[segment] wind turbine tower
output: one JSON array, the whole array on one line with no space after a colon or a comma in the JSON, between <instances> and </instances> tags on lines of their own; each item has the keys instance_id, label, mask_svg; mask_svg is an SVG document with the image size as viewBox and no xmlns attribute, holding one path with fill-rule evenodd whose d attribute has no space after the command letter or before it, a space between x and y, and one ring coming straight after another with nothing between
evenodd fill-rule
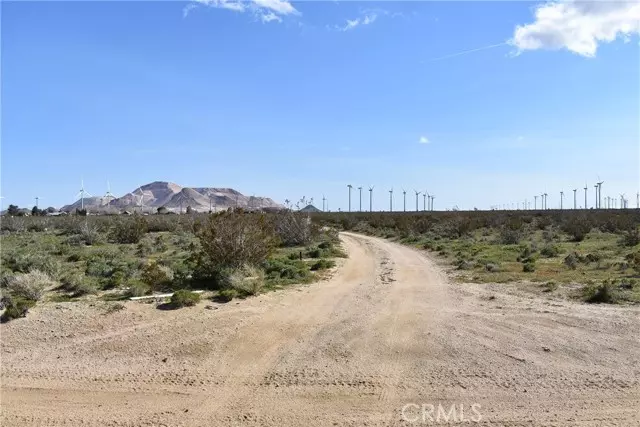
<instances>
[{"instance_id":1,"label":"wind turbine tower","mask_svg":"<svg viewBox=\"0 0 640 427\"><path fill-rule=\"evenodd\" d=\"M369 187L370 199L370 212L372 212L372 192L374 188L374 186L370 186L372 187Z\"/></svg>"},{"instance_id":2,"label":"wind turbine tower","mask_svg":"<svg viewBox=\"0 0 640 427\"><path fill-rule=\"evenodd\" d=\"M563 191L560 191L560 209L563 210L563 198L564 194Z\"/></svg>"},{"instance_id":3,"label":"wind turbine tower","mask_svg":"<svg viewBox=\"0 0 640 427\"><path fill-rule=\"evenodd\" d=\"M537 200L538 196L536 194L534 197L534 210L537 210Z\"/></svg>"},{"instance_id":4,"label":"wind turbine tower","mask_svg":"<svg viewBox=\"0 0 640 427\"><path fill-rule=\"evenodd\" d=\"M428 210L426 208L426 203L427 193L425 189L425 192L423 194L423 211L424 211Z\"/></svg>"},{"instance_id":5,"label":"wind turbine tower","mask_svg":"<svg viewBox=\"0 0 640 427\"><path fill-rule=\"evenodd\" d=\"M416 212L418 212L419 208L419 195L422 193L420 192L419 192L415 190L414 190L416 197Z\"/></svg>"},{"instance_id":6,"label":"wind turbine tower","mask_svg":"<svg viewBox=\"0 0 640 427\"><path fill-rule=\"evenodd\" d=\"M586 183L585 182L584 193L585 200L584 209L587 209L587 193L588 187Z\"/></svg>"},{"instance_id":7,"label":"wind turbine tower","mask_svg":"<svg viewBox=\"0 0 640 427\"><path fill-rule=\"evenodd\" d=\"M574 197L574 205L573 209L575 210L577 205L577 201L576 197L577 189L573 189Z\"/></svg>"},{"instance_id":8,"label":"wind turbine tower","mask_svg":"<svg viewBox=\"0 0 640 427\"><path fill-rule=\"evenodd\" d=\"M544 195L544 208L545 210L549 208L547 206L547 202L548 194L547 193L542 194Z\"/></svg>"},{"instance_id":9,"label":"wind turbine tower","mask_svg":"<svg viewBox=\"0 0 640 427\"><path fill-rule=\"evenodd\" d=\"M601 181L597 183L598 187L598 208L601 208L601 191L602 185L604 181Z\"/></svg>"},{"instance_id":10,"label":"wind turbine tower","mask_svg":"<svg viewBox=\"0 0 640 427\"><path fill-rule=\"evenodd\" d=\"M81 201L81 210L84 210L84 199L85 195L90 196L88 197L93 197L90 193L86 192L84 188L83 180L81 178L81 187L80 191L76 197L77 198L79 197Z\"/></svg>"},{"instance_id":11,"label":"wind turbine tower","mask_svg":"<svg viewBox=\"0 0 640 427\"><path fill-rule=\"evenodd\" d=\"M349 197L348 200L348 209L350 213L351 211L351 191L353 186L350 183L348 186L347 184Z\"/></svg>"},{"instance_id":12,"label":"wind turbine tower","mask_svg":"<svg viewBox=\"0 0 640 427\"><path fill-rule=\"evenodd\" d=\"M435 210L434 209L434 203L435 195L431 195L430 198L431 196L431 211Z\"/></svg>"},{"instance_id":13,"label":"wind turbine tower","mask_svg":"<svg viewBox=\"0 0 640 427\"><path fill-rule=\"evenodd\" d=\"M595 208L597 209L599 208L598 195L598 189L599 187L597 183L594 185L595 189Z\"/></svg>"},{"instance_id":14,"label":"wind turbine tower","mask_svg":"<svg viewBox=\"0 0 640 427\"><path fill-rule=\"evenodd\" d=\"M393 212L393 189L392 187L389 191L390 197L390 212Z\"/></svg>"},{"instance_id":15,"label":"wind turbine tower","mask_svg":"<svg viewBox=\"0 0 640 427\"><path fill-rule=\"evenodd\" d=\"M403 189L402 191L403 193L403 211L406 212L406 192L407 194L406 190Z\"/></svg>"},{"instance_id":16,"label":"wind turbine tower","mask_svg":"<svg viewBox=\"0 0 640 427\"><path fill-rule=\"evenodd\" d=\"M362 212L362 187L358 187L359 193L359 211Z\"/></svg>"},{"instance_id":17,"label":"wind turbine tower","mask_svg":"<svg viewBox=\"0 0 640 427\"><path fill-rule=\"evenodd\" d=\"M323 207L322 209L324 213L325 211L325 206L326 198L324 194L323 193L323 197L322 199L323 203Z\"/></svg>"}]
</instances>

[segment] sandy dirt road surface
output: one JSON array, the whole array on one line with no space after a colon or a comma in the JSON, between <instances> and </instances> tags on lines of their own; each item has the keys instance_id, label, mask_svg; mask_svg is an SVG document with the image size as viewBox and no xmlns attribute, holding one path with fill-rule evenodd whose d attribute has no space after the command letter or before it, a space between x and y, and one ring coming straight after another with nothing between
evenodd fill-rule
<instances>
[{"instance_id":1,"label":"sandy dirt road surface","mask_svg":"<svg viewBox=\"0 0 640 427\"><path fill-rule=\"evenodd\" d=\"M499 291L495 286L452 284L424 253L379 239L344 233L342 240L349 256L330 279L308 286L289 289L223 305L205 302L193 308L170 311L157 310L154 305L128 302L122 311L107 313L97 304L63 303L38 306L25 318L1 325L2 353L1 421L3 426L43 425L94 426L215 426L238 425L293 426L391 426L444 424L526 426L640 426L640 309L632 307L591 306Z\"/></svg>"}]
</instances>

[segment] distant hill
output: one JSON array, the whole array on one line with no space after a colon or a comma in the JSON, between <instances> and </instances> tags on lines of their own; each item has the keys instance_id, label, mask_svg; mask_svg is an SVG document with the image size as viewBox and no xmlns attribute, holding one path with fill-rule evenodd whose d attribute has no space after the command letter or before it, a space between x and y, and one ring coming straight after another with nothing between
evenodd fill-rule
<instances>
[{"instance_id":1,"label":"distant hill","mask_svg":"<svg viewBox=\"0 0 640 427\"><path fill-rule=\"evenodd\" d=\"M284 208L270 198L262 197L246 196L231 188L183 187L174 183L157 181L142 186L118 198L108 199L104 197L90 197L84 199L84 206L90 212L113 212L141 210L148 212L156 212L158 207L164 207L173 212L185 211L188 207L197 212L208 212L210 208L214 210L220 210L235 206L247 209L274 208ZM81 200L62 207L61 211L70 212L80 208Z\"/></svg>"},{"instance_id":2,"label":"distant hill","mask_svg":"<svg viewBox=\"0 0 640 427\"><path fill-rule=\"evenodd\" d=\"M313 213L320 212L322 211L313 205L310 204L299 210L299 212Z\"/></svg>"}]
</instances>

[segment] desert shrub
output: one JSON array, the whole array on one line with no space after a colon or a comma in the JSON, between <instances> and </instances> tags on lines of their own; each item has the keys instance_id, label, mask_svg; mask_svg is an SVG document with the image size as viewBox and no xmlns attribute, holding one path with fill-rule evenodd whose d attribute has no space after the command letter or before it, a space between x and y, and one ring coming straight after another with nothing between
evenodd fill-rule
<instances>
[{"instance_id":1,"label":"desert shrub","mask_svg":"<svg viewBox=\"0 0 640 427\"><path fill-rule=\"evenodd\" d=\"M292 212L287 210L274 216L272 220L276 236L280 239L281 244L285 246L302 246L307 245L311 241L313 234L313 229L311 221L308 215L301 213Z\"/></svg>"},{"instance_id":2,"label":"desert shrub","mask_svg":"<svg viewBox=\"0 0 640 427\"><path fill-rule=\"evenodd\" d=\"M308 281L311 277L306 263L298 260L280 259L271 259L264 262L262 265L270 281L279 282L288 282L286 283L300 282L299 283Z\"/></svg>"},{"instance_id":3,"label":"desert shrub","mask_svg":"<svg viewBox=\"0 0 640 427\"><path fill-rule=\"evenodd\" d=\"M560 248L556 245L550 244L546 244L540 251L540 255L547 258L552 258L558 256L560 253Z\"/></svg>"},{"instance_id":4,"label":"desert shrub","mask_svg":"<svg viewBox=\"0 0 640 427\"><path fill-rule=\"evenodd\" d=\"M171 295L170 303L173 307L177 308L186 307L190 307L195 305L199 302L201 298L199 294L192 292L188 290L178 290Z\"/></svg>"},{"instance_id":5,"label":"desert shrub","mask_svg":"<svg viewBox=\"0 0 640 427\"><path fill-rule=\"evenodd\" d=\"M27 231L34 232L43 232L47 230L48 222L46 219L33 219L28 223L27 227Z\"/></svg>"},{"instance_id":6,"label":"desert shrub","mask_svg":"<svg viewBox=\"0 0 640 427\"><path fill-rule=\"evenodd\" d=\"M507 245L514 245L519 243L522 237L522 232L518 229L511 228L509 227L503 226L500 231L499 238L499 243Z\"/></svg>"},{"instance_id":7,"label":"desert shrub","mask_svg":"<svg viewBox=\"0 0 640 427\"><path fill-rule=\"evenodd\" d=\"M46 289L57 284L48 274L37 270L33 270L27 273L19 274L12 276L7 276L3 277L2 287L7 290L10 295L14 297L19 297L30 300L37 301L43 296Z\"/></svg>"},{"instance_id":8,"label":"desert shrub","mask_svg":"<svg viewBox=\"0 0 640 427\"><path fill-rule=\"evenodd\" d=\"M18 233L16 232L22 232L26 230L26 226L24 218L5 215L2 217L2 221L0 221L0 230L5 231Z\"/></svg>"},{"instance_id":9,"label":"desert shrub","mask_svg":"<svg viewBox=\"0 0 640 427\"><path fill-rule=\"evenodd\" d=\"M469 270L473 269L474 264L470 261L460 259L456 264L458 269L461 270Z\"/></svg>"},{"instance_id":10,"label":"desert shrub","mask_svg":"<svg viewBox=\"0 0 640 427\"><path fill-rule=\"evenodd\" d=\"M163 290L168 288L171 284L173 280L173 272L169 267L152 262L143 266L140 277L142 281L148 285L153 290Z\"/></svg>"},{"instance_id":11,"label":"desert shrub","mask_svg":"<svg viewBox=\"0 0 640 427\"><path fill-rule=\"evenodd\" d=\"M80 227L79 232L76 236L86 245L93 245L105 242L104 241L104 238L96 226L89 223L85 221Z\"/></svg>"},{"instance_id":12,"label":"desert shrub","mask_svg":"<svg viewBox=\"0 0 640 427\"><path fill-rule=\"evenodd\" d=\"M535 270L535 263L531 261L523 263L523 266L522 271L525 272L534 272Z\"/></svg>"},{"instance_id":13,"label":"desert shrub","mask_svg":"<svg viewBox=\"0 0 640 427\"><path fill-rule=\"evenodd\" d=\"M640 231L638 228L634 228L634 229L626 231L622 236L620 240L620 245L622 246L631 247L640 244Z\"/></svg>"},{"instance_id":14,"label":"desert shrub","mask_svg":"<svg viewBox=\"0 0 640 427\"><path fill-rule=\"evenodd\" d=\"M324 252L321 248L317 247L313 248L311 248L306 251L306 256L310 258L321 258L323 255L324 257Z\"/></svg>"},{"instance_id":15,"label":"desert shrub","mask_svg":"<svg viewBox=\"0 0 640 427\"><path fill-rule=\"evenodd\" d=\"M319 260L312 264L310 268L311 271L314 271L327 269L332 268L336 265L335 261L328 259L319 259Z\"/></svg>"},{"instance_id":16,"label":"desert shrub","mask_svg":"<svg viewBox=\"0 0 640 427\"><path fill-rule=\"evenodd\" d=\"M208 277L215 276L222 268L239 268L246 264L251 265L257 265L265 261L274 248L276 241L272 226L266 220L265 215L246 214L239 212L226 212L215 215L209 215L197 234L200 244L193 255L197 266L196 272L199 276Z\"/></svg>"},{"instance_id":17,"label":"desert shrub","mask_svg":"<svg viewBox=\"0 0 640 427\"><path fill-rule=\"evenodd\" d=\"M110 231L110 239L115 243L125 244L138 243L147 232L148 225L146 219L141 216L135 215L129 218L119 217L117 221L115 221Z\"/></svg>"},{"instance_id":18,"label":"desert shrub","mask_svg":"<svg viewBox=\"0 0 640 427\"><path fill-rule=\"evenodd\" d=\"M618 297L613 289L609 283L604 283L599 286L595 287L590 286L585 288L584 292L585 296L585 301L589 303L614 303L618 302Z\"/></svg>"},{"instance_id":19,"label":"desert shrub","mask_svg":"<svg viewBox=\"0 0 640 427\"><path fill-rule=\"evenodd\" d=\"M138 279L129 279L126 284L127 290L127 296L132 297L137 297L146 295L150 293L151 289L147 284Z\"/></svg>"},{"instance_id":20,"label":"desert shrub","mask_svg":"<svg viewBox=\"0 0 640 427\"><path fill-rule=\"evenodd\" d=\"M2 297L2 302L5 306L5 310L0 319L1 322L6 322L18 318L25 317L29 309L36 305L36 301L17 296L6 295Z\"/></svg>"},{"instance_id":21,"label":"desert shrub","mask_svg":"<svg viewBox=\"0 0 640 427\"><path fill-rule=\"evenodd\" d=\"M150 255L153 251L153 247L149 241L142 239L136 246L136 255L140 257L146 257Z\"/></svg>"},{"instance_id":22,"label":"desert shrub","mask_svg":"<svg viewBox=\"0 0 640 427\"><path fill-rule=\"evenodd\" d=\"M93 294L97 292L97 287L95 283L89 280L84 276L78 273L69 273L64 275L60 280L60 288L72 294L73 297L77 297L89 294Z\"/></svg>"},{"instance_id":23,"label":"desert shrub","mask_svg":"<svg viewBox=\"0 0 640 427\"><path fill-rule=\"evenodd\" d=\"M218 300L222 302L228 302L232 300L236 297L238 296L238 292L234 289L230 288L231 289L225 289L221 290L218 294L217 299Z\"/></svg>"},{"instance_id":24,"label":"desert shrub","mask_svg":"<svg viewBox=\"0 0 640 427\"><path fill-rule=\"evenodd\" d=\"M240 268L234 270L230 273L229 282L232 288L244 294L253 295L259 294L265 283L265 274L263 270L254 266L249 265L245 265Z\"/></svg>"},{"instance_id":25,"label":"desert shrub","mask_svg":"<svg viewBox=\"0 0 640 427\"><path fill-rule=\"evenodd\" d=\"M602 255L601 255L597 253L590 253L585 256L585 260L588 262L598 262L602 260Z\"/></svg>"},{"instance_id":26,"label":"desert shrub","mask_svg":"<svg viewBox=\"0 0 640 427\"><path fill-rule=\"evenodd\" d=\"M500 267L499 264L495 263L486 263L485 266L485 270L488 272L498 272L500 271Z\"/></svg>"},{"instance_id":27,"label":"desert shrub","mask_svg":"<svg viewBox=\"0 0 640 427\"><path fill-rule=\"evenodd\" d=\"M580 216L573 216L567 217L561 226L562 231L566 233L570 236L573 241L578 242L582 241L590 231L592 227L591 221L589 219L585 214Z\"/></svg>"},{"instance_id":28,"label":"desert shrub","mask_svg":"<svg viewBox=\"0 0 640 427\"><path fill-rule=\"evenodd\" d=\"M571 269L574 270L576 269L579 261L579 256L576 252L572 252L565 257L563 261L566 266Z\"/></svg>"},{"instance_id":29,"label":"desert shrub","mask_svg":"<svg viewBox=\"0 0 640 427\"><path fill-rule=\"evenodd\" d=\"M543 286L543 292L551 292L555 291L558 287L557 283L552 281L548 281L550 282L546 282Z\"/></svg>"}]
</instances>

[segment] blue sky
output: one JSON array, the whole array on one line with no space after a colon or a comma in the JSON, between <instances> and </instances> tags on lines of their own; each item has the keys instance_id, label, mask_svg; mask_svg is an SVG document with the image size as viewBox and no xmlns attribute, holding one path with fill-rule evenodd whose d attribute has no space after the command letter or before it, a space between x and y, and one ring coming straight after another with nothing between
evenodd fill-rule
<instances>
[{"instance_id":1,"label":"blue sky","mask_svg":"<svg viewBox=\"0 0 640 427\"><path fill-rule=\"evenodd\" d=\"M395 188L395 208L401 208L401 188L424 190L436 195L435 208L480 208L523 201L543 192L549 193L549 208L559 205L559 192L590 185L589 200L593 201L593 182L604 179L603 196L626 193L634 208L640 183L640 61L638 37L640 18L638 5L621 3L443 2L287 2L283 0L255 0L251 2L212 0L195 2L2 2L2 205L32 206L37 195L43 205L61 206L74 200L83 177L86 190L95 195L104 195L108 179L113 193L119 196L153 180L172 181L182 185L232 187L244 193L268 196L278 200L314 197L319 206L325 193L331 210L347 209L347 184L374 186L374 209L389 209L389 188Z\"/></svg>"}]
</instances>

